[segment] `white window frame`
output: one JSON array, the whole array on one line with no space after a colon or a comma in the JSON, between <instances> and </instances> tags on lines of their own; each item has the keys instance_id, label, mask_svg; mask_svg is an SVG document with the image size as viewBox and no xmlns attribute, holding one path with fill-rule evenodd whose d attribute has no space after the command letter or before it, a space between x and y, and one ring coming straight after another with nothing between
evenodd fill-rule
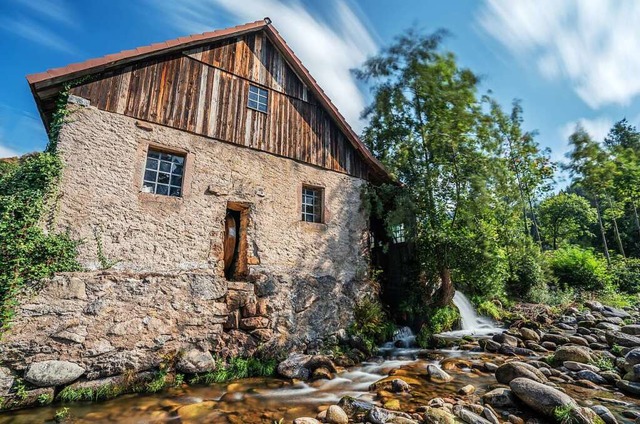
<instances>
[{"instance_id":1,"label":"white window frame","mask_svg":"<svg viewBox=\"0 0 640 424\"><path fill-rule=\"evenodd\" d=\"M247 104L250 109L256 110L263 113L267 113L268 109L268 104L269 92L268 90L252 84L250 84L249 87L248 102Z\"/></svg>"},{"instance_id":2,"label":"white window frame","mask_svg":"<svg viewBox=\"0 0 640 424\"><path fill-rule=\"evenodd\" d=\"M163 196L176 197L182 197L185 175L186 155L178 153L165 151L150 146L147 151L143 173L142 192ZM159 182L161 175L168 175L168 183ZM167 188L165 193L162 189L158 190L160 186ZM149 172L154 174L151 176L146 174ZM175 182L179 178L179 184ZM160 169L164 166L164 170Z\"/></svg>"},{"instance_id":3,"label":"white window frame","mask_svg":"<svg viewBox=\"0 0 640 424\"><path fill-rule=\"evenodd\" d=\"M316 223L323 223L324 193L323 188L315 186L303 185L301 193L301 219L303 222Z\"/></svg>"}]
</instances>

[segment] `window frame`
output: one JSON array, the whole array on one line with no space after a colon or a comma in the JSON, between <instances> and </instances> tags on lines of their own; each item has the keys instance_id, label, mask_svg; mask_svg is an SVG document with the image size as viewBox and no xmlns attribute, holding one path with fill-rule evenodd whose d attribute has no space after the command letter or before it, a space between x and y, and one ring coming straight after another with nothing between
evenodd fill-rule
<instances>
[{"instance_id":1,"label":"window frame","mask_svg":"<svg viewBox=\"0 0 640 424\"><path fill-rule=\"evenodd\" d=\"M185 195L186 180L188 156L187 152L178 151L164 148L165 147L149 144L145 150L142 165L142 174L140 190L142 194L160 198L175 199L182 199ZM168 184L158 183L160 174L168 174ZM161 167L162 163L168 163L172 166L169 171L161 171ZM146 178L147 171L155 172L155 180L151 182L151 180ZM153 191L145 191L145 182L154 184ZM174 173L173 165L181 165L182 169L181 174ZM158 185L167 186L167 193L158 193ZM156 168L152 169L148 168L148 164L149 160L157 161ZM173 177L180 178L180 185L172 184ZM179 188L179 194L171 194L172 188ZM182 163L174 162L173 157L182 158ZM163 158L163 154L172 157L168 160ZM157 154L157 157L149 157L153 153Z\"/></svg>"},{"instance_id":2,"label":"window frame","mask_svg":"<svg viewBox=\"0 0 640 424\"><path fill-rule=\"evenodd\" d=\"M298 212L301 222L312 224L324 224L325 222L324 202L325 198L324 187L307 184L302 184L299 198L300 200L300 205ZM308 190L314 192L313 198L314 196L320 204L310 204L305 201L307 196L306 191ZM307 205L316 210L310 212L306 211ZM314 220L306 220L307 216L313 216Z\"/></svg>"},{"instance_id":3,"label":"window frame","mask_svg":"<svg viewBox=\"0 0 640 424\"><path fill-rule=\"evenodd\" d=\"M254 84L249 84L249 88L247 98L247 108L263 113L267 114L269 106L269 90ZM252 95L256 95L254 99L252 99ZM260 107L263 106L263 109Z\"/></svg>"}]
</instances>

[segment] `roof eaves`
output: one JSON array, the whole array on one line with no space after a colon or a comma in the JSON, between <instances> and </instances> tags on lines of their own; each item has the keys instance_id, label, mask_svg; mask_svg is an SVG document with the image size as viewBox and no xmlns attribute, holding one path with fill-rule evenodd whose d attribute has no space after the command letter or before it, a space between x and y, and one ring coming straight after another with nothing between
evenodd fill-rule
<instances>
[{"instance_id":1,"label":"roof eaves","mask_svg":"<svg viewBox=\"0 0 640 424\"><path fill-rule=\"evenodd\" d=\"M267 17L265 19L233 27L190 36L180 37L176 39L122 51L121 52L68 65L63 67L51 69L44 72L27 75L27 80L30 85L40 84L45 85L50 82L53 84L59 82L60 79L68 76L70 79L81 73L87 74L97 67L117 65L123 62L133 60L143 56L158 53L162 53L168 50L176 48L189 47L194 43L198 43L253 31L268 26L270 21Z\"/></svg>"}]
</instances>

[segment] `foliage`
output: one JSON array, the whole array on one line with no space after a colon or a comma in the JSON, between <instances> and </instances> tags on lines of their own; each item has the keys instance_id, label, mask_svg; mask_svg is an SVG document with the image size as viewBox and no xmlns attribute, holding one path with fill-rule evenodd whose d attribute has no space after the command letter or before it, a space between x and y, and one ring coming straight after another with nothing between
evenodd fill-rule
<instances>
[{"instance_id":1,"label":"foliage","mask_svg":"<svg viewBox=\"0 0 640 424\"><path fill-rule=\"evenodd\" d=\"M640 290L640 259L636 258L628 258L625 260L617 259L612 262L611 271L614 284L617 287L621 290L627 293L638 293Z\"/></svg>"},{"instance_id":2,"label":"foliage","mask_svg":"<svg viewBox=\"0 0 640 424\"><path fill-rule=\"evenodd\" d=\"M553 414L556 421L562 424L567 424L578 423L573 417L575 407L571 404L567 404L562 406L556 407Z\"/></svg>"},{"instance_id":3,"label":"foliage","mask_svg":"<svg viewBox=\"0 0 640 424\"><path fill-rule=\"evenodd\" d=\"M167 371L159 371L155 373L155 374L152 380L145 385L145 391L149 393L156 393L162 390L167 387Z\"/></svg>"},{"instance_id":4,"label":"foliage","mask_svg":"<svg viewBox=\"0 0 640 424\"><path fill-rule=\"evenodd\" d=\"M544 241L545 245L557 250L559 245L576 243L582 239L589 239L592 235L590 232L591 225L596 222L596 213L587 200L577 194L560 192L559 194L544 199L538 208L541 226L545 236Z\"/></svg>"},{"instance_id":5,"label":"foliage","mask_svg":"<svg viewBox=\"0 0 640 424\"><path fill-rule=\"evenodd\" d=\"M546 283L546 279L543 267L543 263L544 259L538 247L533 244L528 247L513 253L510 258L510 266L509 275L506 282L506 292L512 298L528 301L534 296L534 291L541 288L546 291L548 288Z\"/></svg>"},{"instance_id":6,"label":"foliage","mask_svg":"<svg viewBox=\"0 0 640 424\"><path fill-rule=\"evenodd\" d=\"M62 422L67 419L70 415L70 411L68 407L63 407L63 408L56 410L55 414L54 419L57 423Z\"/></svg>"},{"instance_id":7,"label":"foliage","mask_svg":"<svg viewBox=\"0 0 640 424\"><path fill-rule=\"evenodd\" d=\"M51 394L47 393L41 393L37 398L37 400L38 404L42 405L46 405L50 404L53 400L53 398Z\"/></svg>"},{"instance_id":8,"label":"foliage","mask_svg":"<svg viewBox=\"0 0 640 424\"><path fill-rule=\"evenodd\" d=\"M415 340L420 347L427 348L432 347L434 342L433 335L454 329L460 321L460 311L454 306L447 306L443 307L431 308L428 315Z\"/></svg>"},{"instance_id":9,"label":"foliage","mask_svg":"<svg viewBox=\"0 0 640 424\"><path fill-rule=\"evenodd\" d=\"M550 253L549 258L550 267L561 288L572 288L578 290L589 290L593 291L602 290L608 287L610 283L610 276L608 272L606 262L589 249L585 249L575 246L566 246Z\"/></svg>"},{"instance_id":10,"label":"foliage","mask_svg":"<svg viewBox=\"0 0 640 424\"><path fill-rule=\"evenodd\" d=\"M233 357L226 362L220 359L216 359L216 365L214 370L203 374L196 374L189 382L193 384L210 384L227 382L233 380L251 377L269 377L275 374L277 366L277 362L273 359L266 360L253 357L247 358Z\"/></svg>"},{"instance_id":11,"label":"foliage","mask_svg":"<svg viewBox=\"0 0 640 424\"><path fill-rule=\"evenodd\" d=\"M491 317L494 320L499 321L504 318L505 312L499 305L492 301L486 300L478 305L477 310L478 314Z\"/></svg>"},{"instance_id":12,"label":"foliage","mask_svg":"<svg viewBox=\"0 0 640 424\"><path fill-rule=\"evenodd\" d=\"M593 361L592 359L591 365L593 365L604 371L616 371L617 369L614 363L609 357L602 355L595 355Z\"/></svg>"},{"instance_id":13,"label":"foliage","mask_svg":"<svg viewBox=\"0 0 640 424\"><path fill-rule=\"evenodd\" d=\"M350 335L360 338L364 343L370 353L379 345L388 340L392 337L395 330L395 326L390 321L380 302L376 299L372 297L366 297L354 304L354 317L353 321L347 330Z\"/></svg>"},{"instance_id":14,"label":"foliage","mask_svg":"<svg viewBox=\"0 0 640 424\"><path fill-rule=\"evenodd\" d=\"M5 167L0 176L0 252L0 327L5 331L12 318L15 298L20 289L28 282L40 280L57 272L79 270L79 265L75 259L78 242L71 239L68 234L57 234L43 230L43 215L55 197L55 192L62 168L61 162L55 153L60 129L68 114L66 107L68 91L64 90L58 101L58 110L53 114L49 143L45 152L22 157L16 166Z\"/></svg>"}]
</instances>

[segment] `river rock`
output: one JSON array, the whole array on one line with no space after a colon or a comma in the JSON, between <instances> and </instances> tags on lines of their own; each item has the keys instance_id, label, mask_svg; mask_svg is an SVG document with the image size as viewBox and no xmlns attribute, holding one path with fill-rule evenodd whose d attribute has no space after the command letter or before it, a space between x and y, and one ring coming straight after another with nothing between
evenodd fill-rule
<instances>
[{"instance_id":1,"label":"river rock","mask_svg":"<svg viewBox=\"0 0 640 424\"><path fill-rule=\"evenodd\" d=\"M523 340L528 341L532 341L538 344L541 340L541 336L535 331L534 330L524 327L520 329L520 330Z\"/></svg>"},{"instance_id":2,"label":"river rock","mask_svg":"<svg viewBox=\"0 0 640 424\"><path fill-rule=\"evenodd\" d=\"M600 417L605 424L618 424L618 422L609 409L604 406L600 405L595 405L590 408Z\"/></svg>"},{"instance_id":3,"label":"river rock","mask_svg":"<svg viewBox=\"0 0 640 424\"><path fill-rule=\"evenodd\" d=\"M325 368L331 372L336 372L335 366L329 357L322 355L308 355L293 353L285 360L280 363L277 368L277 372L282 376L291 379L308 380L312 374L313 371L318 368Z\"/></svg>"},{"instance_id":4,"label":"river rock","mask_svg":"<svg viewBox=\"0 0 640 424\"><path fill-rule=\"evenodd\" d=\"M631 315L627 312L623 310L611 307L612 306L604 306L603 310L600 312L606 317L614 317L626 319L627 318L631 318Z\"/></svg>"},{"instance_id":5,"label":"river rock","mask_svg":"<svg viewBox=\"0 0 640 424\"><path fill-rule=\"evenodd\" d=\"M330 405L326 412L325 422L333 424L348 424L349 419L347 415L343 409L336 405Z\"/></svg>"},{"instance_id":6,"label":"river rock","mask_svg":"<svg viewBox=\"0 0 640 424\"><path fill-rule=\"evenodd\" d=\"M623 326L620 330L621 332L635 336L639 336L640 334L640 325L636 324L632 324L634 325L629 325Z\"/></svg>"},{"instance_id":7,"label":"river rock","mask_svg":"<svg viewBox=\"0 0 640 424\"><path fill-rule=\"evenodd\" d=\"M215 362L210 352L196 349L191 349L180 357L176 364L176 368L179 372L191 374L200 373L211 371L215 368Z\"/></svg>"},{"instance_id":8,"label":"river rock","mask_svg":"<svg viewBox=\"0 0 640 424\"><path fill-rule=\"evenodd\" d=\"M8 393L12 386L14 381L14 377L9 369L4 367L0 367L0 396L3 396Z\"/></svg>"},{"instance_id":9,"label":"river rock","mask_svg":"<svg viewBox=\"0 0 640 424\"><path fill-rule=\"evenodd\" d=\"M640 383L632 382L624 380L621 379L616 382L616 387L624 392L632 394L638 396L640 395Z\"/></svg>"},{"instance_id":10,"label":"river rock","mask_svg":"<svg viewBox=\"0 0 640 424\"><path fill-rule=\"evenodd\" d=\"M427 371L430 381L442 383L451 381L453 378L439 367L436 365L431 364L427 366Z\"/></svg>"},{"instance_id":11,"label":"river rock","mask_svg":"<svg viewBox=\"0 0 640 424\"><path fill-rule=\"evenodd\" d=\"M633 349L626 354L624 358L624 364L623 366L624 370L628 372L632 370L633 366L637 365L635 364L640 364L640 348L635 348L637 349Z\"/></svg>"},{"instance_id":12,"label":"river rock","mask_svg":"<svg viewBox=\"0 0 640 424\"><path fill-rule=\"evenodd\" d=\"M513 394L532 409L549 417L553 417L554 411L557 407L565 406L569 405L574 408L578 407L575 401L569 396L558 390L538 382L525 378L515 378L509 384Z\"/></svg>"},{"instance_id":13,"label":"river rock","mask_svg":"<svg viewBox=\"0 0 640 424\"><path fill-rule=\"evenodd\" d=\"M585 370L587 369L576 372L576 376L580 379L582 379L587 380L596 384L607 384L607 380L595 372L591 370Z\"/></svg>"},{"instance_id":14,"label":"river rock","mask_svg":"<svg viewBox=\"0 0 640 424\"><path fill-rule=\"evenodd\" d=\"M496 370L495 377L498 382L504 384L509 384L514 378L525 377L538 382L546 382L547 378L536 368L528 364L517 361L512 362L508 362L502 365Z\"/></svg>"},{"instance_id":15,"label":"river rock","mask_svg":"<svg viewBox=\"0 0 640 424\"><path fill-rule=\"evenodd\" d=\"M482 397L483 402L492 406L499 408L509 408L514 406L514 398L513 394L511 390L507 388L498 388L485 393Z\"/></svg>"},{"instance_id":16,"label":"river rock","mask_svg":"<svg viewBox=\"0 0 640 424\"><path fill-rule=\"evenodd\" d=\"M468 384L470 385L466 385L459 390L458 393L462 395L469 395L474 393L476 389L474 385Z\"/></svg>"},{"instance_id":17,"label":"river rock","mask_svg":"<svg viewBox=\"0 0 640 424\"><path fill-rule=\"evenodd\" d=\"M590 370L594 372L598 372L599 368L593 365L572 361L563 361L563 366L571 371L573 371Z\"/></svg>"},{"instance_id":18,"label":"river rock","mask_svg":"<svg viewBox=\"0 0 640 424\"><path fill-rule=\"evenodd\" d=\"M308 417L301 417L294 420L293 419L293 424L322 424L321 422L314 418Z\"/></svg>"},{"instance_id":19,"label":"river rock","mask_svg":"<svg viewBox=\"0 0 640 424\"><path fill-rule=\"evenodd\" d=\"M63 385L73 382L85 372L85 369L74 363L66 361L61 361L51 360L31 364L28 369L24 378L29 382L39 387L46 387Z\"/></svg>"},{"instance_id":20,"label":"river rock","mask_svg":"<svg viewBox=\"0 0 640 424\"><path fill-rule=\"evenodd\" d=\"M492 424L491 422L483 418L475 413L464 408L458 405L453 410L455 415L463 421L468 424Z\"/></svg>"},{"instance_id":21,"label":"river rock","mask_svg":"<svg viewBox=\"0 0 640 424\"><path fill-rule=\"evenodd\" d=\"M542 342L550 342L555 344L556 345L562 345L568 343L569 343L569 341L568 337L562 335L550 333L545 333L541 339ZM543 343L542 346L546 347Z\"/></svg>"},{"instance_id":22,"label":"river rock","mask_svg":"<svg viewBox=\"0 0 640 424\"><path fill-rule=\"evenodd\" d=\"M617 345L625 347L636 347L640 346L640 337L628 334L618 331L610 331L606 333L606 341L610 346Z\"/></svg>"},{"instance_id":23,"label":"river rock","mask_svg":"<svg viewBox=\"0 0 640 424\"><path fill-rule=\"evenodd\" d=\"M455 424L458 422L456 416L451 413L443 408L426 407L425 410L423 421L424 424Z\"/></svg>"},{"instance_id":24,"label":"river rock","mask_svg":"<svg viewBox=\"0 0 640 424\"><path fill-rule=\"evenodd\" d=\"M497 334L492 337L493 341L494 341L501 344L505 344L512 347L517 347L518 343L518 339L515 337L511 335L504 333L500 333L502 334Z\"/></svg>"},{"instance_id":25,"label":"river rock","mask_svg":"<svg viewBox=\"0 0 640 424\"><path fill-rule=\"evenodd\" d=\"M605 308L604 307L600 302L596 301L587 301L583 304L592 311L599 312L603 310Z\"/></svg>"},{"instance_id":26,"label":"river rock","mask_svg":"<svg viewBox=\"0 0 640 424\"><path fill-rule=\"evenodd\" d=\"M394 416L391 412L381 408L375 406L367 413L367 419L370 423L375 424L385 424Z\"/></svg>"},{"instance_id":27,"label":"river rock","mask_svg":"<svg viewBox=\"0 0 640 424\"><path fill-rule=\"evenodd\" d=\"M358 400L350 396L343 396L338 403L338 404L346 413L350 418L358 414L362 414L368 412L375 406L369 402Z\"/></svg>"},{"instance_id":28,"label":"river rock","mask_svg":"<svg viewBox=\"0 0 640 424\"><path fill-rule=\"evenodd\" d=\"M408 383L401 379L393 379L391 382L391 388L393 392L398 393L405 392L409 392L411 391L411 387Z\"/></svg>"},{"instance_id":29,"label":"river rock","mask_svg":"<svg viewBox=\"0 0 640 424\"><path fill-rule=\"evenodd\" d=\"M562 363L566 361L570 361L583 363L587 363L592 362L593 358L591 354L587 348L579 346L560 346L556 351L554 355L554 361Z\"/></svg>"}]
</instances>

